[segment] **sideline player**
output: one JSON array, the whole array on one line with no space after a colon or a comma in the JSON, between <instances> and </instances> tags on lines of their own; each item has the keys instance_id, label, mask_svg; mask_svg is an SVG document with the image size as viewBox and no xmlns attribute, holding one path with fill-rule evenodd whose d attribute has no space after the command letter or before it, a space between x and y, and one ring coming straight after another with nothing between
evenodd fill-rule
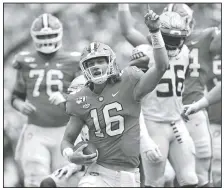
<instances>
[{"instance_id":1,"label":"sideline player","mask_svg":"<svg viewBox=\"0 0 224 190\"><path fill-rule=\"evenodd\" d=\"M60 153L60 141L64 132L66 123L68 122L69 117L64 110L50 103L49 98L52 94L58 91L66 91L71 81L75 78L78 71L78 64L80 53L76 52L66 52L61 49L62 44L63 28L61 23L57 18L52 15L46 13L41 15L33 21L30 31L36 51L32 52L21 52L15 56L13 66L17 71L17 80L12 95L12 106L17 110L28 117L28 122L24 127L20 136L16 150L16 157L21 163L24 173L24 183L26 187L39 187L41 179L46 176L56 169L61 167L67 163L67 160L62 157Z\"/></svg>"},{"instance_id":2,"label":"sideline player","mask_svg":"<svg viewBox=\"0 0 224 190\"><path fill-rule=\"evenodd\" d=\"M185 43L190 50L190 56L192 57L186 77L184 84L185 86L183 96L183 102L186 106L186 104L190 104L198 100L203 97L204 93L205 85L208 79L208 74L211 70L209 69L212 62L213 56L220 52L221 48L221 33L214 27L203 30L193 30L194 25L193 12L186 4L170 4L166 7L165 11L171 11L179 13L183 17L184 17L189 25L188 27L189 31L188 37L186 39ZM203 187L210 186L211 178L210 179L211 163L211 138L208 123L208 119L205 110L189 115L190 121L186 124L195 144L196 152L196 170L198 177L199 181L198 186ZM151 43L149 36L145 36L135 29L130 21L131 17L128 5L120 5L119 12L120 24L122 32L128 41L134 46L140 45L142 44ZM167 39L168 44L173 42L167 38ZM165 44L167 40L164 38Z\"/></svg>"},{"instance_id":3,"label":"sideline player","mask_svg":"<svg viewBox=\"0 0 224 190\"><path fill-rule=\"evenodd\" d=\"M152 33L153 49L156 64L149 69L144 75L141 70L134 67L127 67L121 72L116 64L115 55L109 46L98 42L94 42L84 49L80 63L80 66L87 80L89 85L84 88L80 91L73 95L69 96L67 103L67 111L71 116L61 146L63 154L72 162L83 165L93 163L87 170L86 175L79 181L79 187L139 187L139 182L135 181L139 176L139 172L137 168L139 164L139 148L140 130L139 126L140 104L140 99L146 94L153 90L160 79L166 70L168 65L168 59L167 55L159 28L159 16L152 12L148 18L149 25ZM89 132L90 142L94 143L98 150L99 154L83 155L82 150L85 145L73 152L73 143L79 134L84 123L89 127Z\"/></svg>"}]
</instances>

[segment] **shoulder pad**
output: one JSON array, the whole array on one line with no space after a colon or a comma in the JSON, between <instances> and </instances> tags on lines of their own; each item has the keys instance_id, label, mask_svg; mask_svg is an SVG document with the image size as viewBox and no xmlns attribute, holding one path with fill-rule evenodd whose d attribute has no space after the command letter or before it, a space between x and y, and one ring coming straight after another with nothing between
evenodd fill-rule
<instances>
[{"instance_id":1,"label":"shoulder pad","mask_svg":"<svg viewBox=\"0 0 224 190\"><path fill-rule=\"evenodd\" d=\"M18 69L20 69L21 68L23 63L26 62L34 61L32 60L36 58L29 56L31 53L28 51L22 51L15 55L13 60L12 63L13 68Z\"/></svg>"},{"instance_id":2,"label":"shoulder pad","mask_svg":"<svg viewBox=\"0 0 224 190\"><path fill-rule=\"evenodd\" d=\"M135 66L131 66L127 67L124 71L125 73L125 71L127 72L130 79L132 83L136 84L139 79L141 78L144 73L143 71Z\"/></svg>"},{"instance_id":3,"label":"shoulder pad","mask_svg":"<svg viewBox=\"0 0 224 190\"><path fill-rule=\"evenodd\" d=\"M82 94L83 87L80 91L73 94L69 94L66 102L66 112L70 115L80 115L80 107L83 103L84 102L86 101L86 96Z\"/></svg>"},{"instance_id":4,"label":"shoulder pad","mask_svg":"<svg viewBox=\"0 0 224 190\"><path fill-rule=\"evenodd\" d=\"M73 94L81 90L82 87L85 86L86 82L87 82L84 76L83 75L79 75L81 76L76 77L71 83L68 89L68 92Z\"/></svg>"}]
</instances>

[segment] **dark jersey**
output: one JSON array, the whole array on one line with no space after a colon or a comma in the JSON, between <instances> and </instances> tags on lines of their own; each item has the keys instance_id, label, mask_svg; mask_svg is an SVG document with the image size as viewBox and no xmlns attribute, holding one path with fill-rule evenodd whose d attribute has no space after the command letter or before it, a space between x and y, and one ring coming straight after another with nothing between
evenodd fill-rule
<instances>
[{"instance_id":1,"label":"dark jersey","mask_svg":"<svg viewBox=\"0 0 224 190\"><path fill-rule=\"evenodd\" d=\"M221 57L220 55L216 55L213 60L213 64L211 65L210 66L210 71L212 71L213 72L209 72L209 79L207 83L207 90L209 91L216 86L217 83L221 81ZM218 102L218 103L211 105L208 108L208 114L210 122L211 123L220 124L221 126L222 118L222 106L221 102Z\"/></svg>"},{"instance_id":2,"label":"dark jersey","mask_svg":"<svg viewBox=\"0 0 224 190\"><path fill-rule=\"evenodd\" d=\"M134 90L136 85L143 73L143 72L135 67L127 67L122 73L120 82L113 84L108 83L100 95L94 93L86 86L76 93L71 95L69 95L66 108L67 112L71 115L75 115L81 118L89 128L89 134L90 142L95 144L99 152L98 163L104 163L112 165L129 167L134 168L139 165L140 131L139 124L140 106L140 102L137 102L134 97Z\"/></svg>"},{"instance_id":3,"label":"dark jersey","mask_svg":"<svg viewBox=\"0 0 224 190\"><path fill-rule=\"evenodd\" d=\"M30 52L22 52L17 55L16 56L13 63L13 67L17 69L17 79L15 87L15 91L26 94L26 100L28 101L36 107L36 112L28 116L28 123L44 127L54 127L61 126L65 125L68 121L69 117L64 110L59 108L55 105L50 104L49 99L50 95L55 92L59 91L66 92L72 80L76 77L76 73L78 72L78 63L80 54L77 52L68 52L58 51L53 56L49 58L45 57L37 52L32 53Z\"/></svg>"},{"instance_id":4,"label":"dark jersey","mask_svg":"<svg viewBox=\"0 0 224 190\"><path fill-rule=\"evenodd\" d=\"M184 82L185 86L185 89L183 95L183 101L184 105L193 103L193 102L197 101L203 97L204 95L205 88L206 84L209 79L208 77L210 72L212 72L210 68L211 68L213 60L213 56L211 52L210 51L210 45L214 35L217 31L217 28L208 28L204 30L197 30L193 32L192 33L187 39L185 43L188 47L190 51L190 57L191 57L187 74L186 73L186 78Z\"/></svg>"}]
</instances>

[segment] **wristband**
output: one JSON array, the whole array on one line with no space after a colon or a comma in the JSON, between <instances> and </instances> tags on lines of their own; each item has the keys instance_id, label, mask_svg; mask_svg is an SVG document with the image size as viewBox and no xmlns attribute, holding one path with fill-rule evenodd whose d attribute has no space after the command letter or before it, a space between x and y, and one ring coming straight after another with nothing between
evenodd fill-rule
<instances>
[{"instance_id":1,"label":"wristband","mask_svg":"<svg viewBox=\"0 0 224 190\"><path fill-rule=\"evenodd\" d=\"M120 4L118 7L119 11L129 11L129 5L127 4Z\"/></svg>"},{"instance_id":2,"label":"wristband","mask_svg":"<svg viewBox=\"0 0 224 190\"><path fill-rule=\"evenodd\" d=\"M64 157L69 160L69 158L73 153L73 149L71 148L65 148L63 151L63 157Z\"/></svg>"},{"instance_id":3,"label":"wristband","mask_svg":"<svg viewBox=\"0 0 224 190\"><path fill-rule=\"evenodd\" d=\"M165 47L165 42L164 44L163 38L161 34L160 29L158 32L152 33L151 34L152 45L154 49L157 49Z\"/></svg>"}]
</instances>

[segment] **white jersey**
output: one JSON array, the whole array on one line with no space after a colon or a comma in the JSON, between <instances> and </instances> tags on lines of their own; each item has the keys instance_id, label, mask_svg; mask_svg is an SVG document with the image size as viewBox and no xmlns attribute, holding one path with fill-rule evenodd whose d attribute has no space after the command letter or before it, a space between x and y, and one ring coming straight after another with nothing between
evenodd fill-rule
<instances>
[{"instance_id":1,"label":"white jersey","mask_svg":"<svg viewBox=\"0 0 224 190\"><path fill-rule=\"evenodd\" d=\"M189 49L184 45L180 53L175 57L170 58L170 67L164 74L162 78L155 89L144 97L141 102L141 106L143 114L145 119L160 122L167 122L179 120L181 116L180 115L182 111L182 93L184 89L184 85L183 83L185 79L185 75L189 62ZM154 62L153 56L149 58Z\"/></svg>"}]
</instances>

